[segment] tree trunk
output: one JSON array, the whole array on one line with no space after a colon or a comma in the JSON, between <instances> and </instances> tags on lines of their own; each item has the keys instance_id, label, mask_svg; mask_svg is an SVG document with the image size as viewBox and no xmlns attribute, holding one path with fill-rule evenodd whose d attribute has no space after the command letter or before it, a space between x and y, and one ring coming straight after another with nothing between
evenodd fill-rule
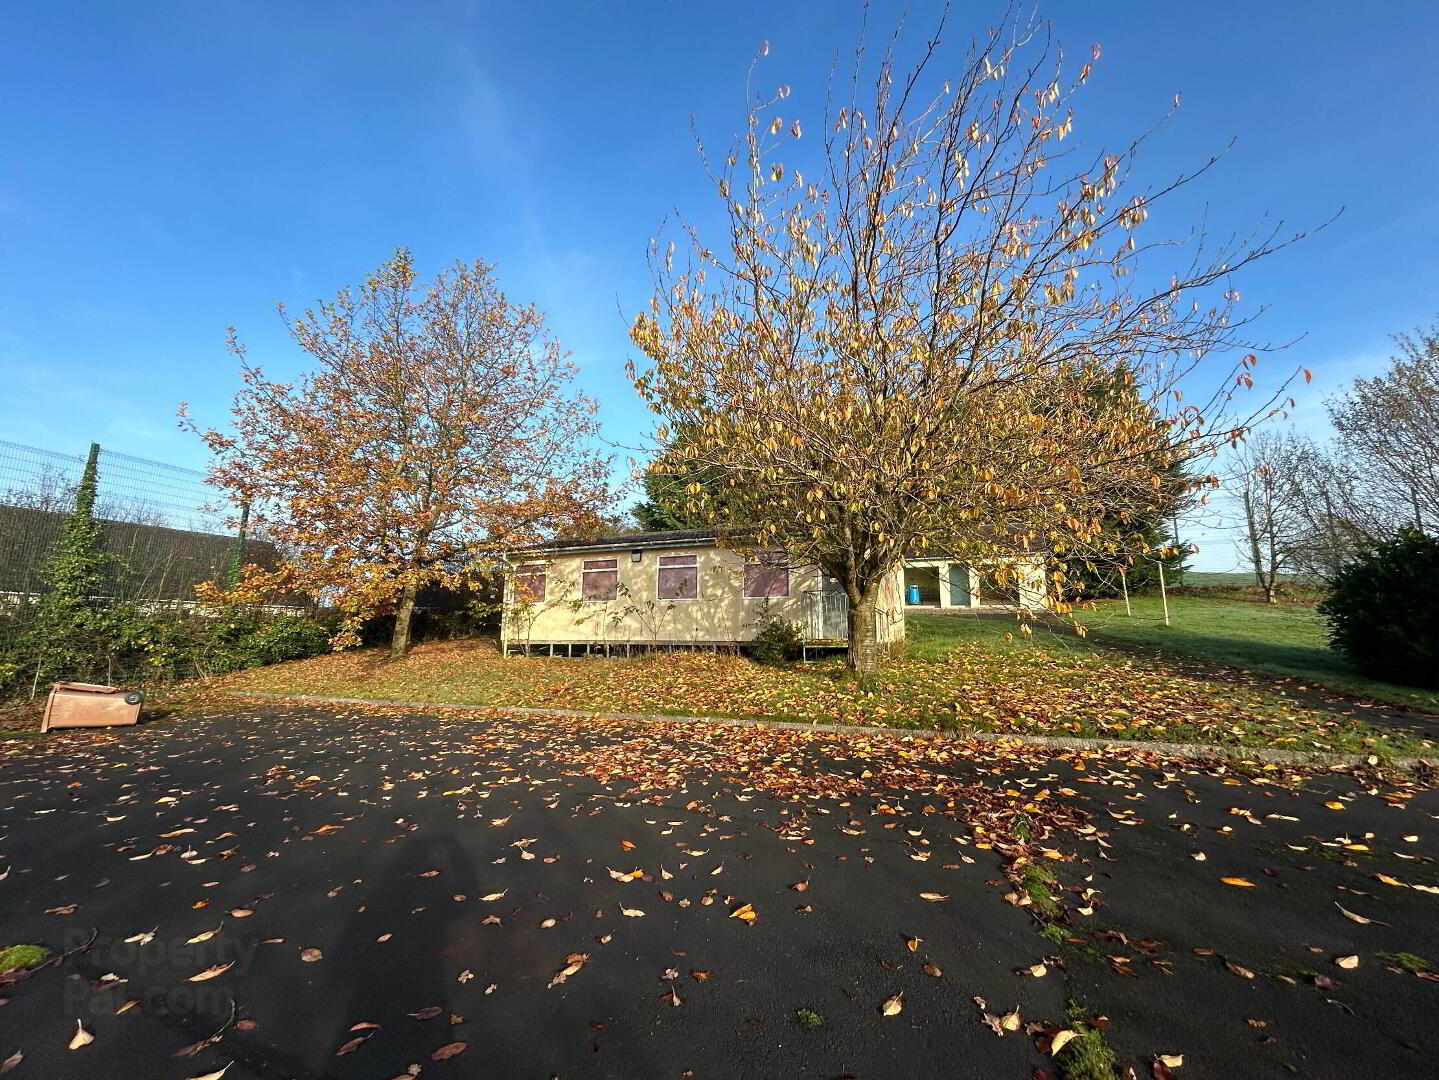
<instances>
[{"instance_id":1,"label":"tree trunk","mask_svg":"<svg viewBox=\"0 0 1439 1080\"><path fill-rule=\"evenodd\" d=\"M1245 515L1247 537L1250 549L1250 557L1256 585L1265 589L1263 569L1264 563L1261 552L1260 539L1251 493L1246 487L1242 496Z\"/></svg>"},{"instance_id":2,"label":"tree trunk","mask_svg":"<svg viewBox=\"0 0 1439 1080\"><path fill-rule=\"evenodd\" d=\"M1278 575L1280 567L1280 561L1276 538L1272 533L1268 540L1269 561L1267 569L1264 589L1266 602L1270 604L1277 604Z\"/></svg>"},{"instance_id":3,"label":"tree trunk","mask_svg":"<svg viewBox=\"0 0 1439 1080\"><path fill-rule=\"evenodd\" d=\"M851 597L848 615L848 643L847 668L860 677L871 675L877 670L879 662L879 645L876 633L876 598L872 589L858 592L858 598Z\"/></svg>"},{"instance_id":4,"label":"tree trunk","mask_svg":"<svg viewBox=\"0 0 1439 1080\"><path fill-rule=\"evenodd\" d=\"M391 659L402 659L407 653L410 643L410 633L416 595L416 586L412 583L406 585L396 612L390 652Z\"/></svg>"}]
</instances>

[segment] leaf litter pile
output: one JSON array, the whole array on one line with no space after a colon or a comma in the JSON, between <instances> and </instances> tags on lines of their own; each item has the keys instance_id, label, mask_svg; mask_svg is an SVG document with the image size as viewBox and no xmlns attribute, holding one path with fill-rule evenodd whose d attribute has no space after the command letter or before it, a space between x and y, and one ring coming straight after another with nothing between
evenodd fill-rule
<instances>
[{"instance_id":1,"label":"leaf litter pile","mask_svg":"<svg viewBox=\"0 0 1439 1080\"><path fill-rule=\"evenodd\" d=\"M1439 1004L1439 887L1432 792L1397 778L1224 770L1127 756L703 725L479 716L437 720L383 712L276 709L208 714L124 731L65 734L0 750L0 943L49 946L50 960L0 976L0 1071L18 1076L303 1077L870 1077L962 1075L1040 1077L1257 1075L1256 1060L1285 1075L1346 1076L1365 1051L1395 1075L1421 1075L1439 1054L1425 1017Z\"/></svg>"}]
</instances>

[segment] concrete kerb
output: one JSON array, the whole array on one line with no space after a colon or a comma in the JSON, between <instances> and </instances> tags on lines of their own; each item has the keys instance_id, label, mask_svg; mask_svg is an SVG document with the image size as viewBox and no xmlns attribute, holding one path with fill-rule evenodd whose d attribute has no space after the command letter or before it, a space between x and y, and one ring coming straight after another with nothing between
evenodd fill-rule
<instances>
[{"instance_id":1,"label":"concrete kerb","mask_svg":"<svg viewBox=\"0 0 1439 1080\"><path fill-rule=\"evenodd\" d=\"M445 703L410 700L354 698L226 690L228 697L317 705L354 705L372 707L457 711L642 722L697 723L889 737L914 740L994 743L1062 749L1149 753L1157 756L1205 761L1228 761L1327 768L1350 768L1372 764L1371 755L1318 752L1236 746L1000 733L978 730L927 730L700 715L687 715ZM1380 759L1378 764L1407 771L1439 769L1435 762L1416 757Z\"/></svg>"}]
</instances>

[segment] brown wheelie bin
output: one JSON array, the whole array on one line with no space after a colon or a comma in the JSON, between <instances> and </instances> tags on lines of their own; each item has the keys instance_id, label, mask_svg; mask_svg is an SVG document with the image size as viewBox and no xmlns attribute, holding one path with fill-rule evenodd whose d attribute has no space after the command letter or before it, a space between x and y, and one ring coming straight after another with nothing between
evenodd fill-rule
<instances>
[{"instance_id":1,"label":"brown wheelie bin","mask_svg":"<svg viewBox=\"0 0 1439 1080\"><path fill-rule=\"evenodd\" d=\"M40 731L61 728L130 725L137 723L144 698L142 692L103 685L74 682L55 682L47 700Z\"/></svg>"}]
</instances>

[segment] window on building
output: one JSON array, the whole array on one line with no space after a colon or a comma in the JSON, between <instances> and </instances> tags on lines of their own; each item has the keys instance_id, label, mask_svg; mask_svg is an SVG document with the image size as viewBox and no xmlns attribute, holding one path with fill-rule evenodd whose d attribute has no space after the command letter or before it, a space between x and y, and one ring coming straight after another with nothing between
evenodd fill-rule
<instances>
[{"instance_id":1,"label":"window on building","mask_svg":"<svg viewBox=\"0 0 1439 1080\"><path fill-rule=\"evenodd\" d=\"M516 567L514 578L514 599L516 603L529 602L541 602L545 600L546 590L545 564L526 564Z\"/></svg>"},{"instance_id":2,"label":"window on building","mask_svg":"<svg viewBox=\"0 0 1439 1080\"><path fill-rule=\"evenodd\" d=\"M696 554L666 555L659 557L657 575L657 598L661 600L685 600L697 598L698 572L698 558Z\"/></svg>"},{"instance_id":3,"label":"window on building","mask_svg":"<svg viewBox=\"0 0 1439 1080\"><path fill-rule=\"evenodd\" d=\"M612 558L588 560L583 561L581 597L586 601L611 601L616 599L618 578L617 559Z\"/></svg>"},{"instance_id":4,"label":"window on building","mask_svg":"<svg viewBox=\"0 0 1439 1080\"><path fill-rule=\"evenodd\" d=\"M790 572L786 561L781 553L767 553L757 556L751 556L746 560L745 569L744 594L745 598L786 597L790 596Z\"/></svg>"}]
</instances>

